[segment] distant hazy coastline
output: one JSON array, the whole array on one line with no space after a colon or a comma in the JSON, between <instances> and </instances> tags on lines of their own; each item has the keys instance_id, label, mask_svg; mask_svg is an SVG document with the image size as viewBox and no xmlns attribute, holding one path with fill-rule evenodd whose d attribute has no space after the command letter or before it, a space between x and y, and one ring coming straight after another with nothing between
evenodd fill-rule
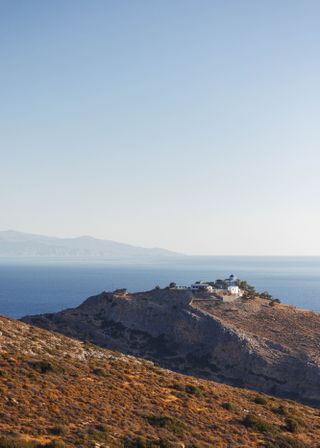
<instances>
[{"instance_id":1,"label":"distant hazy coastline","mask_svg":"<svg viewBox=\"0 0 320 448\"><path fill-rule=\"evenodd\" d=\"M62 260L66 259L71 260L83 259L124 261L128 260L137 259L146 260L150 258L163 258L180 255L167 249L155 248L148 248L140 247L108 240L99 239L89 236L83 236L72 238L61 238L30 234L10 230L8 231L0 231L0 258L32 260L33 259Z\"/></svg>"}]
</instances>

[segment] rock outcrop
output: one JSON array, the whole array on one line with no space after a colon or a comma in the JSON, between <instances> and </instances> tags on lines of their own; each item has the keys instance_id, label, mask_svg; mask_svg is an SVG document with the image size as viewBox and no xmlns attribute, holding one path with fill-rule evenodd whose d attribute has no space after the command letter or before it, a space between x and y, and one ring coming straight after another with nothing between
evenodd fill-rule
<instances>
[{"instance_id":1,"label":"rock outcrop","mask_svg":"<svg viewBox=\"0 0 320 448\"><path fill-rule=\"evenodd\" d=\"M88 341L107 348L142 357L159 363L162 367L196 376L269 393L274 395L283 396L320 407L320 367L319 356L313 348L320 347L320 316L310 312L309 317L315 326L312 342L309 347L303 342L307 329L303 327L302 322L308 323L308 319L300 320L300 313L306 312L294 310L290 307L281 306L277 309L271 308L267 301L245 303L241 300L232 304L219 303L213 296L194 297L189 291L167 290L154 290L149 292L130 294L121 291L117 293L104 293L90 298L77 308L65 310L58 313L24 317L23 321L69 336ZM261 319L262 312L264 325L275 325L290 314L290 327L282 330L294 334L294 339L284 339L275 333L255 331L255 319ZM246 316L253 321L251 326L249 321L244 326L240 317L245 321ZM237 316L238 321L233 321L229 314Z\"/></svg>"}]
</instances>

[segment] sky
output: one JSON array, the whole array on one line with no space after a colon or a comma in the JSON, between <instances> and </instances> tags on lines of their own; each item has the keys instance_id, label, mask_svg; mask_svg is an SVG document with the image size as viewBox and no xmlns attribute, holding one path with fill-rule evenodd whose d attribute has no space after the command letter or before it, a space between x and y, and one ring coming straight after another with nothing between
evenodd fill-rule
<instances>
[{"instance_id":1,"label":"sky","mask_svg":"<svg viewBox=\"0 0 320 448\"><path fill-rule=\"evenodd\" d=\"M316 0L164 0L158 1L134 0L0 0L0 231L8 229L64 237L88 235L149 247L161 247L189 254L226 255L320 255L320 2Z\"/></svg>"}]
</instances>

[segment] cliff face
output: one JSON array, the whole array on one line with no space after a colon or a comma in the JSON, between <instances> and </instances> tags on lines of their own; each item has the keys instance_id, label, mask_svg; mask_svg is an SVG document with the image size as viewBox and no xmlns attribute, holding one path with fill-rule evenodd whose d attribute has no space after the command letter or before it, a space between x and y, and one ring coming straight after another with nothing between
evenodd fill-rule
<instances>
[{"instance_id":1,"label":"cliff face","mask_svg":"<svg viewBox=\"0 0 320 448\"><path fill-rule=\"evenodd\" d=\"M231 304L221 304L209 296L199 298L192 296L190 292L170 290L156 290L144 293L130 294L105 293L88 299L76 309L69 309L59 313L25 317L23 321L77 338L90 341L101 346L146 358L157 362L162 366L176 371L291 398L320 407L320 373L319 350L315 352L314 347L320 347L320 316L310 312L305 322L313 322L315 329L312 335L313 344L309 345L302 343L308 331L301 323L301 314L305 312L282 306L273 310L266 301L248 303L238 302ZM255 331L255 321L261 318L262 311L264 326L275 326L290 315L290 326L282 331L294 334L294 338L288 340L267 331ZM241 318L245 321L246 317L253 322L241 323ZM230 315L238 316L234 322Z\"/></svg>"}]
</instances>

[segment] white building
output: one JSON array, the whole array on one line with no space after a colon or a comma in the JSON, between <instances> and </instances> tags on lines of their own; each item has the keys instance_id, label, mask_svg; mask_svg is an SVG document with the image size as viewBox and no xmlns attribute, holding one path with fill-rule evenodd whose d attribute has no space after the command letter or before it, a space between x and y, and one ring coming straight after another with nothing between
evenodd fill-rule
<instances>
[{"instance_id":1,"label":"white building","mask_svg":"<svg viewBox=\"0 0 320 448\"><path fill-rule=\"evenodd\" d=\"M191 290L196 291L202 291L211 292L213 291L213 287L205 282L201 281L197 281L191 285Z\"/></svg>"},{"instance_id":2,"label":"white building","mask_svg":"<svg viewBox=\"0 0 320 448\"><path fill-rule=\"evenodd\" d=\"M235 295L239 295L240 293L240 288L237 286L228 286L227 289L230 294Z\"/></svg>"},{"instance_id":3,"label":"white building","mask_svg":"<svg viewBox=\"0 0 320 448\"><path fill-rule=\"evenodd\" d=\"M232 274L231 274L228 279L225 280L227 285L226 288L229 293L233 295L241 295L241 291L238 285L237 284L237 278Z\"/></svg>"}]
</instances>

